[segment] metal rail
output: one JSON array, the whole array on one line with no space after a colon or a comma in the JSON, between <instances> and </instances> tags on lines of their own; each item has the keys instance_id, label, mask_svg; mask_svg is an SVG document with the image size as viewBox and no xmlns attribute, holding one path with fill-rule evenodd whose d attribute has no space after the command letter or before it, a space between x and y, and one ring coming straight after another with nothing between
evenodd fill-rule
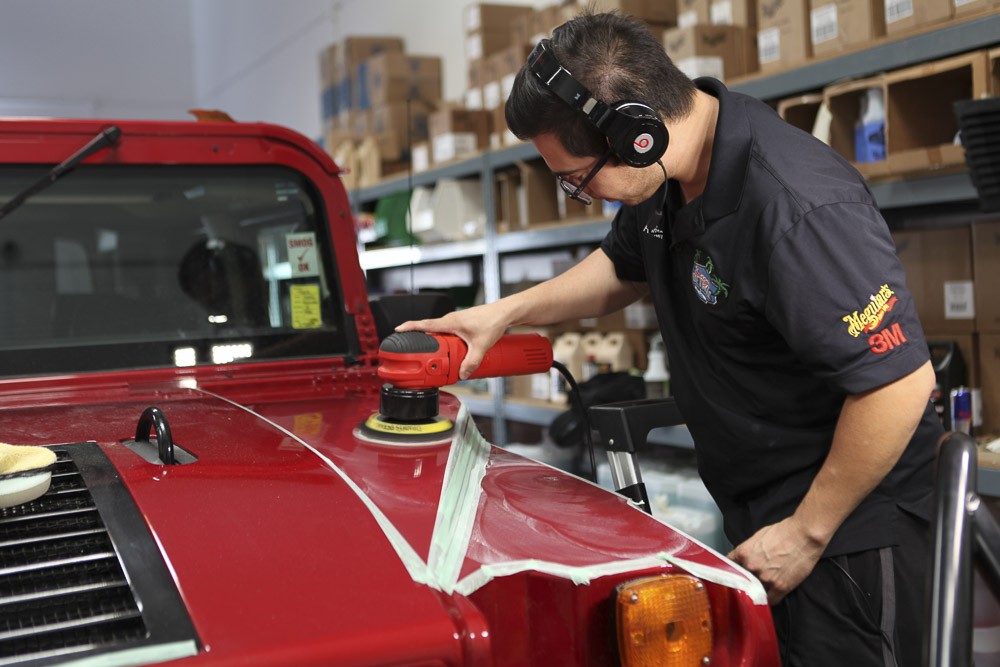
<instances>
[{"instance_id":1,"label":"metal rail","mask_svg":"<svg viewBox=\"0 0 1000 667\"><path fill-rule=\"evenodd\" d=\"M977 458L975 441L966 434L954 432L944 438L938 454L935 483L934 537L925 651L925 663L931 667L967 667L973 664L972 649L973 615L973 565L977 566L994 593L1000 592L1000 528L988 509L984 508L977 492Z\"/></svg>"}]
</instances>

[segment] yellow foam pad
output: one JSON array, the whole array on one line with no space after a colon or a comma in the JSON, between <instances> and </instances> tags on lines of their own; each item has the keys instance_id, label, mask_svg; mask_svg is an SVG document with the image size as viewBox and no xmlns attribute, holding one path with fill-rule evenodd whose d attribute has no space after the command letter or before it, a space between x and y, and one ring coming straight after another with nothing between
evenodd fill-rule
<instances>
[{"instance_id":1,"label":"yellow foam pad","mask_svg":"<svg viewBox=\"0 0 1000 667\"><path fill-rule=\"evenodd\" d=\"M0 443L0 475L24 472L48 467L56 462L56 454L48 448L36 446L18 446Z\"/></svg>"}]
</instances>

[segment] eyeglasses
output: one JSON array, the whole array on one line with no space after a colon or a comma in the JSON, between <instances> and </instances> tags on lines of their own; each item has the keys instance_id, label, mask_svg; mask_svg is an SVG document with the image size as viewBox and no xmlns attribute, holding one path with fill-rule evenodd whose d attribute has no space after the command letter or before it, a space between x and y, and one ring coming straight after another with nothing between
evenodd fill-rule
<instances>
[{"instance_id":1,"label":"eyeglasses","mask_svg":"<svg viewBox=\"0 0 1000 667\"><path fill-rule=\"evenodd\" d=\"M611 156L613 151L609 148L602 156L579 185L575 185L558 175L556 177L559 184L562 189L569 197L586 205L592 204L592 198L582 191L596 175Z\"/></svg>"}]
</instances>

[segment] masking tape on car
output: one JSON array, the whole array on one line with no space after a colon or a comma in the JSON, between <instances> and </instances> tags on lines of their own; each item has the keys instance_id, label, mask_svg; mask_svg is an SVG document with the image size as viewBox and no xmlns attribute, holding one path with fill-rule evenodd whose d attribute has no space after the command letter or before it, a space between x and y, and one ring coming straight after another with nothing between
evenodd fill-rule
<instances>
[{"instance_id":1,"label":"masking tape on car","mask_svg":"<svg viewBox=\"0 0 1000 667\"><path fill-rule=\"evenodd\" d=\"M441 590L449 594L453 591L467 551L479 504L481 484L486 472L492 446L480 435L464 403L459 411L456 430L457 434L448 458L428 558L428 565L433 576L441 585Z\"/></svg>"}]
</instances>

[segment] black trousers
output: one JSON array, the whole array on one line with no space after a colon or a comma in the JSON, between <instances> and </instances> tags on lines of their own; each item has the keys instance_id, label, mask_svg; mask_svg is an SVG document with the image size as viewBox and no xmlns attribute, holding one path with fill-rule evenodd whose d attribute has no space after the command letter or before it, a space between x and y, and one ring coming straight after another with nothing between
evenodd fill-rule
<instances>
[{"instance_id":1,"label":"black trousers","mask_svg":"<svg viewBox=\"0 0 1000 667\"><path fill-rule=\"evenodd\" d=\"M930 562L931 529L929 522L900 510L898 526L899 545L822 559L808 578L772 609L783 667L920 667L922 657L925 620L925 593Z\"/></svg>"}]
</instances>

